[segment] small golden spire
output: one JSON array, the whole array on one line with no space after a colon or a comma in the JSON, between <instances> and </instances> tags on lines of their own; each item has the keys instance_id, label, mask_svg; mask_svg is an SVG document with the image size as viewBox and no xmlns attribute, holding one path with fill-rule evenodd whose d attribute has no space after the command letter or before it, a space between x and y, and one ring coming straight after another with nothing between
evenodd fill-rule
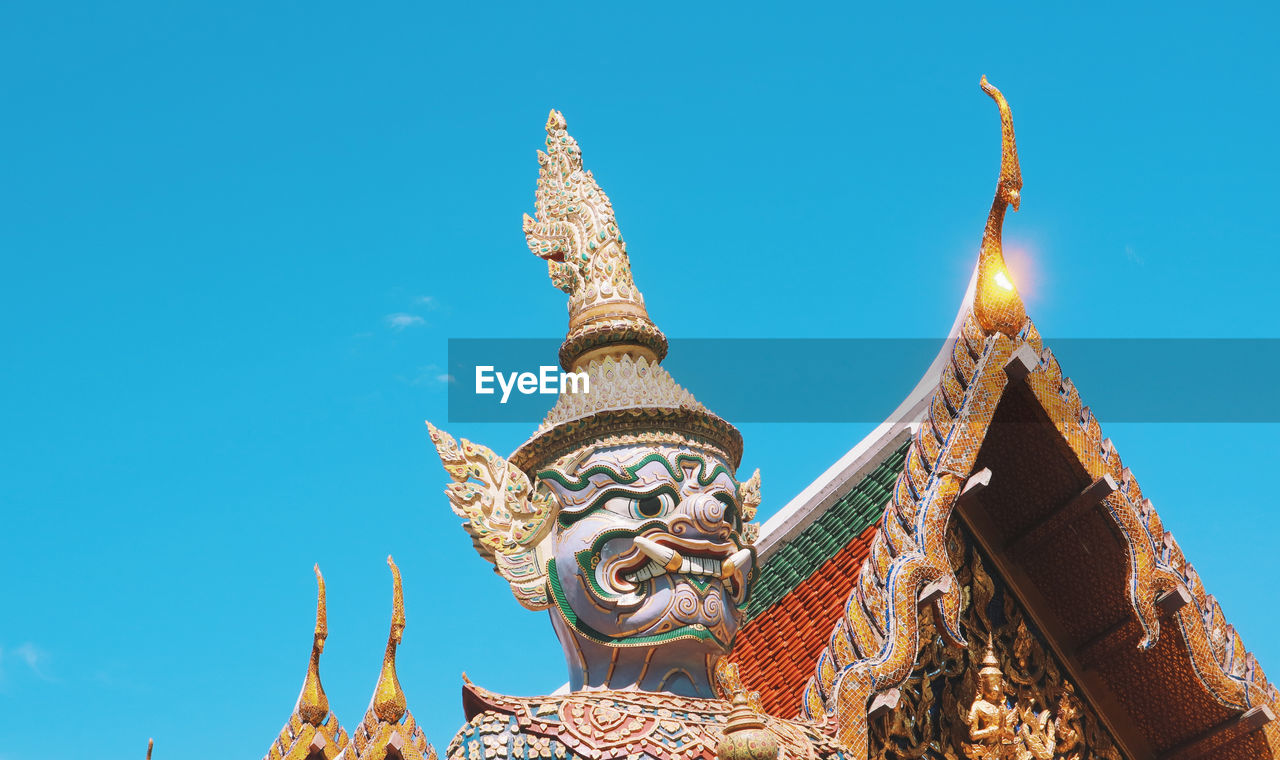
<instances>
[{"instance_id":1,"label":"small golden spire","mask_svg":"<svg viewBox=\"0 0 1280 760\"><path fill-rule=\"evenodd\" d=\"M994 652L993 638L989 635L985 655L982 662L982 667L979 672L979 675L1003 675L1000 667L1000 663Z\"/></svg>"},{"instance_id":2,"label":"small golden spire","mask_svg":"<svg viewBox=\"0 0 1280 760\"><path fill-rule=\"evenodd\" d=\"M154 743L153 738L149 738L148 743L148 747L147 751L146 760L151 760Z\"/></svg>"},{"instance_id":3,"label":"small golden spire","mask_svg":"<svg viewBox=\"0 0 1280 760\"><path fill-rule=\"evenodd\" d=\"M733 696L723 736L717 747L717 760L778 760L780 749L780 745L777 739L765 729L765 720L749 706L749 696L744 691L740 691Z\"/></svg>"},{"instance_id":4,"label":"small golden spire","mask_svg":"<svg viewBox=\"0 0 1280 760\"><path fill-rule=\"evenodd\" d=\"M375 690L373 709L378 718L389 723L397 723L406 711L406 699L398 681L395 662L397 648L401 641L405 622L401 576L397 566L389 554L387 562L392 571L394 584L393 593L393 614L389 638L378 683Z\"/></svg>"},{"instance_id":5,"label":"small golden spire","mask_svg":"<svg viewBox=\"0 0 1280 760\"><path fill-rule=\"evenodd\" d=\"M973 313L984 332L1000 332L1013 337L1026 321L1026 311L1005 264L1002 249L1002 227L1006 209L1011 205L1014 211L1019 209L1022 181L1017 153L1011 109L1002 93L983 76L979 85L996 103L1001 117L1002 137L1002 156L999 180L994 200L987 220L980 252L978 278Z\"/></svg>"},{"instance_id":6,"label":"small golden spire","mask_svg":"<svg viewBox=\"0 0 1280 760\"><path fill-rule=\"evenodd\" d=\"M302 720L314 726L321 726L329 712L329 704L321 683L319 672L319 661L327 636L327 617L324 579L317 563L314 568L318 586L318 595L315 630L308 671L299 700L298 713Z\"/></svg>"}]
</instances>

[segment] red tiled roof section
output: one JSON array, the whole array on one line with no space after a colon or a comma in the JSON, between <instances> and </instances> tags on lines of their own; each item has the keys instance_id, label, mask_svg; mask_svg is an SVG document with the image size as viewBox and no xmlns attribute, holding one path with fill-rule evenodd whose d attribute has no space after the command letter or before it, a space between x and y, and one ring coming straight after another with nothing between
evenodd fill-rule
<instances>
[{"instance_id":1,"label":"red tiled roof section","mask_svg":"<svg viewBox=\"0 0 1280 760\"><path fill-rule=\"evenodd\" d=\"M760 692L763 706L768 713L779 717L790 718L798 714L804 686L813 672L818 655L826 646L835 623L843 611L843 605L854 588L877 528L874 522L810 576L776 603L747 623L739 633L731 658L738 666L743 685L750 690Z\"/></svg>"}]
</instances>

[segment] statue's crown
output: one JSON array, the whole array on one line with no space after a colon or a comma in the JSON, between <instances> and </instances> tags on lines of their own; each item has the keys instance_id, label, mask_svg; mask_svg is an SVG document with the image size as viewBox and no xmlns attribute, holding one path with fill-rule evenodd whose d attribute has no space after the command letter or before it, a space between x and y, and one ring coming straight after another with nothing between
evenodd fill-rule
<instances>
[{"instance_id":1,"label":"statue's crown","mask_svg":"<svg viewBox=\"0 0 1280 760\"><path fill-rule=\"evenodd\" d=\"M560 363L566 371L597 358L626 352L651 361L661 361L667 350L666 338L648 317L643 297L633 282L629 259L610 201L583 164L580 147L568 131L562 113L552 110L546 124L546 152L537 151L540 168L535 200L535 218L524 215L523 228L530 249L547 262L552 283L569 295L569 332L560 350Z\"/></svg>"},{"instance_id":2,"label":"statue's crown","mask_svg":"<svg viewBox=\"0 0 1280 760\"><path fill-rule=\"evenodd\" d=\"M708 446L720 452L736 469L742 454L742 439L737 429L702 406L659 365L667 352L667 340L648 315L642 295L634 283L627 251L610 200L583 165L579 143L569 134L563 114L552 109L546 124L546 152L538 151L540 168L535 200L535 217L524 216L523 229L531 251L547 262L552 283L569 294L569 329L558 356L564 370L587 374L586 392L565 391L533 436L512 455L511 462L529 474L588 443L604 439L616 443L674 440Z\"/></svg>"}]
</instances>

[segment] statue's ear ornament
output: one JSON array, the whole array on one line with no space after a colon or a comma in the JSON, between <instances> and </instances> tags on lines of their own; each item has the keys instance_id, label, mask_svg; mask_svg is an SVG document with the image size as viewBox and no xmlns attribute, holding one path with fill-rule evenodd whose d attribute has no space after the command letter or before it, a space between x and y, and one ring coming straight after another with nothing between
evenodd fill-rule
<instances>
[{"instance_id":1,"label":"statue's ear ornament","mask_svg":"<svg viewBox=\"0 0 1280 760\"><path fill-rule=\"evenodd\" d=\"M738 501L740 505L740 516L743 523L741 533L743 541L747 544L754 545L759 535L760 525L751 521L756 517L758 508L762 501L760 472L758 467L749 479L738 484L737 489Z\"/></svg>"},{"instance_id":2,"label":"statue's ear ornament","mask_svg":"<svg viewBox=\"0 0 1280 760\"><path fill-rule=\"evenodd\" d=\"M447 485L446 493L454 513L465 520L464 527L471 536L479 554L494 564L496 570L510 585L517 600L528 609L539 610L549 608L545 567L539 556L539 546L552 528L557 509L555 498L545 489L534 490L526 474L486 447L461 439L460 443L447 433L428 423L429 433L445 468L454 482Z\"/></svg>"},{"instance_id":3,"label":"statue's ear ornament","mask_svg":"<svg viewBox=\"0 0 1280 760\"><path fill-rule=\"evenodd\" d=\"M760 470L757 468L749 479L738 484L738 498L741 508L741 517L744 522L749 522L755 518L758 508L762 501Z\"/></svg>"}]
</instances>

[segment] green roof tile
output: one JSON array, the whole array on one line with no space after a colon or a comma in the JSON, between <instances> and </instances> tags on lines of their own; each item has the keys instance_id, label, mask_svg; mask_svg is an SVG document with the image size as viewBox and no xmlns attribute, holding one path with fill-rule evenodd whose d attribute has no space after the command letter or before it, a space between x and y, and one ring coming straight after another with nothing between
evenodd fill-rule
<instances>
[{"instance_id":1,"label":"green roof tile","mask_svg":"<svg viewBox=\"0 0 1280 760\"><path fill-rule=\"evenodd\" d=\"M880 517L892 491L892 486L902 467L910 441L907 441L870 473L855 485L791 541L779 549L762 568L746 610L746 619L750 620L766 610L811 576L824 563L833 557Z\"/></svg>"}]
</instances>

